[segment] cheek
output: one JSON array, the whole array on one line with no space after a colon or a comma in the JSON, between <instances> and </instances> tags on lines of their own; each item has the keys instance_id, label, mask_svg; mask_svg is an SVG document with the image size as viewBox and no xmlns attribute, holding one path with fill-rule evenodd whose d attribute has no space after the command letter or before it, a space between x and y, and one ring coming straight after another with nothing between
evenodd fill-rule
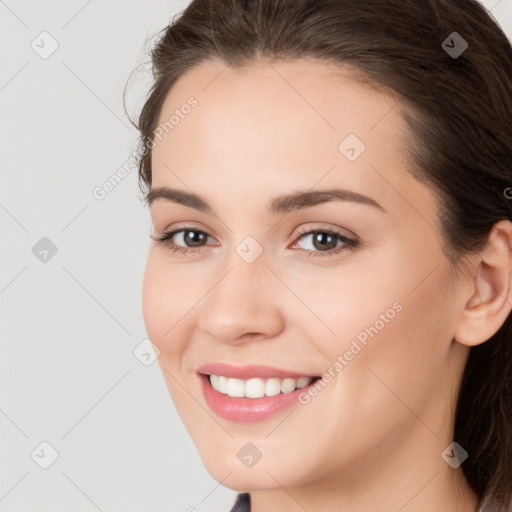
<instances>
[{"instance_id":1,"label":"cheek","mask_svg":"<svg viewBox=\"0 0 512 512\"><path fill-rule=\"evenodd\" d=\"M293 322L303 325L308 336L330 360L335 360L338 355L349 349L353 339L357 338L363 342L370 337L367 330L375 326L379 332L388 330L388 326L400 313L404 286L401 280L392 279L380 270L374 261L365 266L363 261L359 260L358 265L342 266L338 269L332 268L310 268L308 272L298 272L292 269L283 275L283 281L293 283L293 292L300 300L290 295L289 304L295 304L293 311L287 304L288 314L293 315Z\"/></svg>"},{"instance_id":2,"label":"cheek","mask_svg":"<svg viewBox=\"0 0 512 512\"><path fill-rule=\"evenodd\" d=\"M331 269L317 272L311 279L296 277L294 290L318 317L307 312L307 320L303 320L312 340L324 356L332 373L339 373L340 366L333 367L339 356L345 356L343 364L344 384L359 396L365 388L369 410L376 404L375 396L394 399L391 392L369 371L374 370L392 389L411 390L411 400L417 398L419 389L428 390L446 360L450 346L453 318L450 298L444 295L449 269L436 251L411 256L412 249L382 251L378 260L370 255L359 258L357 267L345 268L336 273ZM299 317L297 309L296 318L305 318L304 310ZM318 334L314 336L314 326ZM417 263L411 266L411 260Z\"/></svg>"},{"instance_id":3,"label":"cheek","mask_svg":"<svg viewBox=\"0 0 512 512\"><path fill-rule=\"evenodd\" d=\"M177 268L173 268L164 262L154 249L150 249L148 256L143 279L142 297L143 315L147 333L150 339L161 349L161 358L173 357L182 350L181 343L187 337L176 333L186 324L179 321L186 313L190 306L188 306L187 293L191 285L185 283Z\"/></svg>"},{"instance_id":4,"label":"cheek","mask_svg":"<svg viewBox=\"0 0 512 512\"><path fill-rule=\"evenodd\" d=\"M357 356L363 371L357 374L356 388L362 392L363 401L367 400L367 407L374 407L379 403L384 415L388 407L402 401L419 414L435 396L435 390L444 377L450 349L452 321L449 300L441 298L446 281L446 275L439 269L413 291L408 289L392 297L399 301L402 308L376 336L368 338L368 344L361 352L362 357ZM392 421L391 413L388 421Z\"/></svg>"},{"instance_id":5,"label":"cheek","mask_svg":"<svg viewBox=\"0 0 512 512\"><path fill-rule=\"evenodd\" d=\"M161 304L162 292L153 259L150 252L147 259L143 280L142 295L142 302L143 316L147 332L150 337L155 343L162 326L158 324L162 323Z\"/></svg>"},{"instance_id":6,"label":"cheek","mask_svg":"<svg viewBox=\"0 0 512 512\"><path fill-rule=\"evenodd\" d=\"M171 397L177 409L184 417L185 423L189 423L187 402L190 398L179 383L183 383L185 377L182 371L184 356L191 334L185 331L190 323L190 316L194 311L188 302L196 302L190 291L192 284L186 285L177 267L170 265L161 255L150 249L144 274L142 294L143 310L143 316L148 336L160 351L158 362L165 380Z\"/></svg>"}]
</instances>

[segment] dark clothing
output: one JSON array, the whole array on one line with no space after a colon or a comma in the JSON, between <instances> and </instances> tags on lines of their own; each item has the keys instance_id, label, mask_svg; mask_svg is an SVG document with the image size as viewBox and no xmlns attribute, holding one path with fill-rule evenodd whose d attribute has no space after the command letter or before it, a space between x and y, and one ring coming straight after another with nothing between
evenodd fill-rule
<instances>
[{"instance_id":1,"label":"dark clothing","mask_svg":"<svg viewBox=\"0 0 512 512\"><path fill-rule=\"evenodd\" d=\"M251 508L251 504L250 495L249 493L240 493L242 494L238 494L236 501L233 507L230 511L231 512L250 512Z\"/></svg>"}]
</instances>

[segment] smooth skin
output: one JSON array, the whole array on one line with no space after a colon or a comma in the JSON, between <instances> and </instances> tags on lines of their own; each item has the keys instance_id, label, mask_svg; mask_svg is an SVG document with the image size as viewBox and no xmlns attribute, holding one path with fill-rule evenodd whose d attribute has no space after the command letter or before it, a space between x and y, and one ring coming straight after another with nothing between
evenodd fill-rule
<instances>
[{"instance_id":1,"label":"smooth skin","mask_svg":"<svg viewBox=\"0 0 512 512\"><path fill-rule=\"evenodd\" d=\"M171 229L195 229L207 234L201 247L188 246L182 231L171 240L191 253L184 254L151 240L143 286L143 310L148 336L161 352L158 359L172 398L208 472L223 485L238 491L252 491L252 511L367 512L477 512L479 502L462 477L462 466L453 470L440 455L453 440L451 433L457 390L471 346L485 342L499 329L511 310L511 222L496 223L484 252L469 258L464 272L457 277L443 251L434 190L412 178L405 154L408 136L395 96L354 82L348 70L304 58L296 61L258 61L243 69L233 69L218 61L204 62L180 78L167 95L159 120L163 123L193 95L199 103L154 146L152 158L153 188L165 186L200 195L212 208L213 214L160 198L150 204L153 237ZM372 325L397 301L404 307L307 405L298 404L265 420L253 423L230 422L215 415L205 403L196 371L204 363L262 364L321 376L348 348L357 335ZM371 197L383 208L351 201L329 201L285 214L271 214L266 207L273 198L300 190L314 191L339 187ZM314 244L311 233L299 239L300 231L325 229L360 241L354 250L335 242L325 248ZM355 161L349 161L338 147L349 134L356 134L367 148ZM235 250L247 236L253 237L264 252L249 264ZM262 459L248 469L236 454L249 441L262 453Z\"/></svg>"}]
</instances>

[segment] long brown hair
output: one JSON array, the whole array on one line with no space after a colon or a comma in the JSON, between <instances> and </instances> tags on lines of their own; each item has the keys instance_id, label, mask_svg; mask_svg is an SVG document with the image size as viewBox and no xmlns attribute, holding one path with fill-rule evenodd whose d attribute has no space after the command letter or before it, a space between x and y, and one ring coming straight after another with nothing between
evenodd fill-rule
<instances>
[{"instance_id":1,"label":"long brown hair","mask_svg":"<svg viewBox=\"0 0 512 512\"><path fill-rule=\"evenodd\" d=\"M487 10L475 0L195 0L161 32L151 55L154 82L136 124L139 131L139 184L142 190L151 187L151 146L164 99L176 80L186 71L208 59L217 59L229 66L249 66L257 58L290 60L306 57L355 69L358 79L393 92L411 108L402 113L411 133L409 149L412 175L432 187L440 200L440 219L445 245L443 249L456 269L462 256L482 251L493 224L503 219L512 219L512 203L506 191L512 184L512 48L509 40ZM470 455L462 466L465 477L481 500L486 499L503 512L512 507L512 321L510 315L492 339L471 349L460 387L454 422L454 438Z\"/></svg>"}]
</instances>

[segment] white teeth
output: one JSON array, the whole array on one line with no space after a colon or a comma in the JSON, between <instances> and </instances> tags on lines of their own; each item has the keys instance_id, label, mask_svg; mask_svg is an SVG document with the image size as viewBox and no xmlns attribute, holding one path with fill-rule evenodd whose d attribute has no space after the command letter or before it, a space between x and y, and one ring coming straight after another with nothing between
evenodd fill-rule
<instances>
[{"instance_id":1,"label":"white teeth","mask_svg":"<svg viewBox=\"0 0 512 512\"><path fill-rule=\"evenodd\" d=\"M302 388L308 385L311 381L311 379L307 377L302 377L297 379L297 388Z\"/></svg>"},{"instance_id":2,"label":"white teeth","mask_svg":"<svg viewBox=\"0 0 512 512\"><path fill-rule=\"evenodd\" d=\"M277 378L269 378L266 380L265 387L265 395L268 396L274 396L280 394L281 390L281 383L279 379Z\"/></svg>"},{"instance_id":3,"label":"white teeth","mask_svg":"<svg viewBox=\"0 0 512 512\"><path fill-rule=\"evenodd\" d=\"M244 396L251 398L260 398L265 396L266 387L265 383L262 379L258 378L253 378L246 381L245 384Z\"/></svg>"},{"instance_id":4,"label":"white teeth","mask_svg":"<svg viewBox=\"0 0 512 512\"><path fill-rule=\"evenodd\" d=\"M214 389L219 389L219 378L221 378L217 375L210 375L210 380L211 384Z\"/></svg>"},{"instance_id":5,"label":"white teeth","mask_svg":"<svg viewBox=\"0 0 512 512\"><path fill-rule=\"evenodd\" d=\"M213 388L217 391L232 397L260 398L266 396L274 396L283 393L288 393L306 386L310 384L313 379L309 377L301 377L297 379L289 378L280 379L278 378L269 378L265 379L257 378L253 378L245 380L215 375L210 375L210 381Z\"/></svg>"},{"instance_id":6,"label":"white teeth","mask_svg":"<svg viewBox=\"0 0 512 512\"><path fill-rule=\"evenodd\" d=\"M244 392L245 384L243 380L234 378L228 378L227 381L226 391L229 396L236 397L244 397Z\"/></svg>"},{"instance_id":7,"label":"white teeth","mask_svg":"<svg viewBox=\"0 0 512 512\"><path fill-rule=\"evenodd\" d=\"M218 376L218 390L223 393L226 394L227 392L227 378L224 376Z\"/></svg>"},{"instance_id":8,"label":"white teeth","mask_svg":"<svg viewBox=\"0 0 512 512\"><path fill-rule=\"evenodd\" d=\"M296 388L296 380L291 378L285 378L281 383L281 391L282 393L286 393L294 391Z\"/></svg>"}]
</instances>

